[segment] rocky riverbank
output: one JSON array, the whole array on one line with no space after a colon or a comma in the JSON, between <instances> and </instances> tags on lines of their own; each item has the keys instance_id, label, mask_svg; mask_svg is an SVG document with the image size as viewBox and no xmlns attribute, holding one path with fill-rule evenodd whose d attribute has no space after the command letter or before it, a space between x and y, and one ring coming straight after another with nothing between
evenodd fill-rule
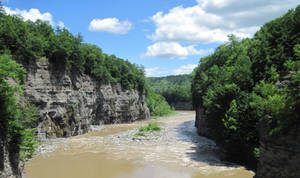
<instances>
[{"instance_id":1,"label":"rocky riverbank","mask_svg":"<svg viewBox=\"0 0 300 178\"><path fill-rule=\"evenodd\" d=\"M76 164L82 171L86 170L95 171L98 175L104 175L104 172L98 172L99 167L103 168L103 171L107 170L108 165L115 167L122 165L119 169L111 172L107 172L106 177L114 177L110 175L115 172L120 172L124 171L121 177L128 174L128 177L134 177L132 170L146 171L151 168L151 172L142 174L146 177L157 171L160 176L170 175L172 177L192 177L192 175L211 177L215 178L222 177L242 177L249 178L253 176L252 172L246 170L242 167L221 161L218 154L219 150L212 140L197 135L193 120L195 116L193 112L181 112L178 114L170 117L158 118L154 120L135 122L131 124L125 124L107 125L102 127L95 131L79 136L63 139L57 139L44 143L40 148L36 157L26 165L28 176L33 178L38 177L45 173L49 174L44 178L53 177L61 177L65 171L73 177L78 178L81 173L75 170ZM149 133L144 136L136 136L139 127L144 126L153 121L159 122L162 131ZM132 165L131 171L123 169L125 165ZM172 169L183 170L184 175ZM55 170L59 169L63 172L59 174L51 169ZM88 177L93 178L98 176L85 175ZM96 163L98 169L93 170ZM139 170L142 165L146 169ZM69 169L74 171L68 171Z\"/></svg>"}]
</instances>

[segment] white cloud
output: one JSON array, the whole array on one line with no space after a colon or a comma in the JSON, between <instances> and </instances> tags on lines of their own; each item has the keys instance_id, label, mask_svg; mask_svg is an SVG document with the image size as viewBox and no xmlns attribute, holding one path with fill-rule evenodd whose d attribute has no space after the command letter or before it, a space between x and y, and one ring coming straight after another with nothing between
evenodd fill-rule
<instances>
[{"instance_id":1,"label":"white cloud","mask_svg":"<svg viewBox=\"0 0 300 178\"><path fill-rule=\"evenodd\" d=\"M201 50L195 49L195 47L193 45L184 47L179 44L180 43L172 42L159 42L147 47L147 52L141 56L146 57L161 57L170 58L179 57L180 59L184 59L188 56L193 55L202 55L207 53L211 51L212 50Z\"/></svg>"},{"instance_id":2,"label":"white cloud","mask_svg":"<svg viewBox=\"0 0 300 178\"><path fill-rule=\"evenodd\" d=\"M188 64L186 65L180 66L180 68L173 70L172 69L172 74L174 75L185 74L189 74L199 65L193 64Z\"/></svg>"},{"instance_id":3,"label":"white cloud","mask_svg":"<svg viewBox=\"0 0 300 178\"><path fill-rule=\"evenodd\" d=\"M242 38L251 37L258 30L261 25L270 20L280 16L286 12L291 8L295 8L299 1L300 0L288 0L284 1L280 0L248 0L244 1L236 0L197 0L198 4L190 7L184 7L180 6L172 9L166 14L159 12L152 16L152 21L156 24L156 29L154 33L147 36L154 41L173 41L180 42L203 43L210 43L217 42L219 43L227 41L227 37L230 33Z\"/></svg>"},{"instance_id":4,"label":"white cloud","mask_svg":"<svg viewBox=\"0 0 300 178\"><path fill-rule=\"evenodd\" d=\"M43 21L45 21L49 22L49 24L53 25L55 24L53 20L52 16L49 12L43 13L41 13L38 9L32 8L29 11L17 9L13 10L8 7L4 6L4 9L7 14L12 15L17 15L22 16L25 21L30 20L34 22L39 19Z\"/></svg>"},{"instance_id":5,"label":"white cloud","mask_svg":"<svg viewBox=\"0 0 300 178\"><path fill-rule=\"evenodd\" d=\"M147 68L145 69L145 73L147 77L157 77L171 75L189 74L194 70L194 68L198 66L199 65L193 64L186 64L188 65L183 65L176 69L171 69L159 67Z\"/></svg>"},{"instance_id":6,"label":"white cloud","mask_svg":"<svg viewBox=\"0 0 300 178\"><path fill-rule=\"evenodd\" d=\"M163 76L170 75L169 71L167 70L169 69L158 67L155 67L151 68L146 68L145 71L145 75L148 77L154 77Z\"/></svg>"},{"instance_id":7,"label":"white cloud","mask_svg":"<svg viewBox=\"0 0 300 178\"><path fill-rule=\"evenodd\" d=\"M259 11L262 9L269 11L279 12L280 14L277 13L275 17L270 17L273 18L277 17L286 12L289 8L294 8L299 4L299 0L284 0L286 1L278 0L247 0L243 1L237 0L197 0L197 1L201 7L203 9L207 12L213 13L220 14L230 13L251 11L256 12L257 10ZM257 14L258 16L262 15L262 16L266 14Z\"/></svg>"},{"instance_id":8,"label":"white cloud","mask_svg":"<svg viewBox=\"0 0 300 178\"><path fill-rule=\"evenodd\" d=\"M58 27L62 28L66 28L65 24L63 23L65 22L59 21L57 25Z\"/></svg>"},{"instance_id":9,"label":"white cloud","mask_svg":"<svg viewBox=\"0 0 300 178\"><path fill-rule=\"evenodd\" d=\"M119 21L119 19L115 18L106 18L104 19L94 19L90 22L89 29L90 31L94 32L98 31L99 32L107 32L117 34L127 34L130 29L131 29L132 23L126 20L127 21Z\"/></svg>"}]
</instances>

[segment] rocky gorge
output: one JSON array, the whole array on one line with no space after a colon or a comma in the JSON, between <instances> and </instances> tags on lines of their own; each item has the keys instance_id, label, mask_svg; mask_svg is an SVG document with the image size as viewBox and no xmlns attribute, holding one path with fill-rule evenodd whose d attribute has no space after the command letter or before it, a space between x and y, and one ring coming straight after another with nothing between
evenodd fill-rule
<instances>
[{"instance_id":1,"label":"rocky gorge","mask_svg":"<svg viewBox=\"0 0 300 178\"><path fill-rule=\"evenodd\" d=\"M37 128L39 141L51 138L66 137L80 135L86 133L92 129L93 125L100 125L105 124L131 122L144 119L150 119L150 114L145 99L145 95L136 90L132 89L131 90L122 88L121 84L117 83L109 84L101 84L90 76L76 72L69 72L60 68L50 63L45 59L39 59L36 63L22 64L27 71L27 79L24 86L24 99L34 105L38 108L39 120L35 122L33 127ZM1 157L0 164L1 169L0 173L0 177L22 177L23 163L19 163L18 154L13 154L8 151L5 139L1 139L0 148Z\"/></svg>"},{"instance_id":2,"label":"rocky gorge","mask_svg":"<svg viewBox=\"0 0 300 178\"><path fill-rule=\"evenodd\" d=\"M144 95L135 90L124 90L119 83L102 85L98 82L94 80L89 76L84 74L69 74L63 70L57 70L45 60L39 60L36 64L26 67L28 69L27 80L24 90L24 96L34 104L39 107L40 119L38 123L38 130L40 138L49 138L73 136L85 133L89 130L91 125L97 125L115 123L132 122L137 120L147 119L151 116L147 107Z\"/></svg>"}]
</instances>

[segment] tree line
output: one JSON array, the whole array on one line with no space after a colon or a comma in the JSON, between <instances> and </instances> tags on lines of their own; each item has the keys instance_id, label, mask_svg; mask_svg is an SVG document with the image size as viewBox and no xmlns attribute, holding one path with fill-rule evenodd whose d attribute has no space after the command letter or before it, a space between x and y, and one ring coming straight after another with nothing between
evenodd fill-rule
<instances>
[{"instance_id":1,"label":"tree line","mask_svg":"<svg viewBox=\"0 0 300 178\"><path fill-rule=\"evenodd\" d=\"M180 102L188 102L192 100L191 87L191 76L187 74L183 74L185 75L172 75L164 77L149 77L146 79L149 84L153 90L155 92L163 96L169 104Z\"/></svg>"},{"instance_id":2,"label":"tree line","mask_svg":"<svg viewBox=\"0 0 300 178\"><path fill-rule=\"evenodd\" d=\"M1 26L0 31L0 54L8 54L12 56L12 58L23 63L29 63L38 60L43 57L47 58L49 62L64 70L65 69L71 72L75 72L84 73L90 75L100 82L105 84L110 83L121 83L124 89L136 89L142 92L145 92L145 80L143 67L131 63L127 60L120 59L114 55L108 55L102 52L100 48L92 44L83 43L83 38L80 34L76 35L71 34L66 28L58 28L55 30L46 22L39 20L35 22L29 21L23 22L22 17L6 15L2 10L0 18L0 22Z\"/></svg>"},{"instance_id":3,"label":"tree line","mask_svg":"<svg viewBox=\"0 0 300 178\"><path fill-rule=\"evenodd\" d=\"M248 162L248 166L255 167L256 162L259 158L259 123L266 122L270 129L268 131L271 136L285 135L299 125L300 119L300 27L300 5L297 8L290 10L283 16L267 23L255 34L253 38L240 40L233 35L229 36L229 42L217 47L214 53L208 56L201 58L200 63L194 71L192 78L192 92L193 104L195 108L203 108L205 119L210 130L211 137L222 147L226 150L228 157L237 162L241 161Z\"/></svg>"}]
</instances>

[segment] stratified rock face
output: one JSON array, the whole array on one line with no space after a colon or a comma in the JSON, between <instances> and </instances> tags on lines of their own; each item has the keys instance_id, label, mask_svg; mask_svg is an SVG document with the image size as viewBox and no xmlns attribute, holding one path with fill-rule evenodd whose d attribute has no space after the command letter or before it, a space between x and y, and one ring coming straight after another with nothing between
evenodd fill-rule
<instances>
[{"instance_id":1,"label":"stratified rock face","mask_svg":"<svg viewBox=\"0 0 300 178\"><path fill-rule=\"evenodd\" d=\"M255 178L300 178L300 137L299 126L295 126L295 128L290 130L286 135L282 136L270 136L268 132L268 127L266 123L261 123L260 135L260 157L257 172Z\"/></svg>"},{"instance_id":2,"label":"stratified rock face","mask_svg":"<svg viewBox=\"0 0 300 178\"><path fill-rule=\"evenodd\" d=\"M8 150L8 146L6 140L2 139L0 139L0 178L20 178L22 177L22 173L24 166L24 162L20 162L19 159L19 154L17 153L9 153Z\"/></svg>"},{"instance_id":3,"label":"stratified rock face","mask_svg":"<svg viewBox=\"0 0 300 178\"><path fill-rule=\"evenodd\" d=\"M148 108L147 108L144 95L135 90L123 90L119 84L109 85L99 85L99 83L88 76L83 74L70 74L62 70L57 69L57 67L50 65L47 61L42 59L35 64L25 66L27 69L27 80L24 91L25 97L38 106L41 117L38 127L39 137L41 138L67 137L86 133L91 125L96 125L113 123L130 122L142 119L148 119L150 116Z\"/></svg>"},{"instance_id":4,"label":"stratified rock face","mask_svg":"<svg viewBox=\"0 0 300 178\"><path fill-rule=\"evenodd\" d=\"M202 108L196 108L196 116L195 125L197 128L198 134L201 136L209 137L210 136L209 131L209 127L208 129L207 123L205 119L204 113L202 112L204 112Z\"/></svg>"}]
</instances>

